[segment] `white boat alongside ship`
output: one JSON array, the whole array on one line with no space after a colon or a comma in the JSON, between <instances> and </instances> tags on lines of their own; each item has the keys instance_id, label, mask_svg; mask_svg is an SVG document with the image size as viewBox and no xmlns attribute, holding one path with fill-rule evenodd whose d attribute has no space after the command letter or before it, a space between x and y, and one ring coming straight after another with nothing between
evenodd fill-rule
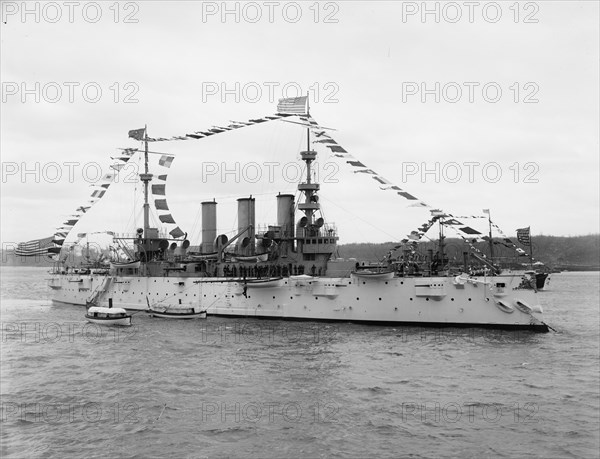
<instances>
[{"instance_id":1,"label":"white boat alongside ship","mask_svg":"<svg viewBox=\"0 0 600 459\"><path fill-rule=\"evenodd\" d=\"M280 194L276 196L277 221L264 232L256 232L255 201L252 197L238 198L238 233L230 240L224 235L217 235L217 203L213 201L202 202L202 241L198 252L187 255L188 242L180 230L165 236L149 225L149 184L154 179L148 168L148 142L171 139L150 139L145 130L131 131L130 136L144 141L146 170L140 176L145 191L144 224L132 238L121 238L121 243L130 243L133 262L120 265L113 262L109 273L76 274L59 265L49 281L55 302L84 305L92 298L97 305L117 304L129 310L147 310L146 297L165 310L151 309L150 314L171 319L177 309L197 312L198 304L204 313L217 316L358 322L372 324L400 324L426 326L517 328L546 332L548 328L544 321L536 290L522 274L469 276L467 269L451 272L431 263L415 272L405 259L389 259L378 269L361 270L356 260L336 258L337 229L324 221L318 197L320 184L313 181L311 167L318 154L312 147L310 137L327 140L323 130L305 111L299 122L307 128L307 149L299 153L306 166L306 176L298 186L298 195ZM228 128L216 128L188 135L195 139L226 131ZM294 115L281 111L276 115L252 122L270 121ZM403 242L401 251L409 255L416 241ZM327 148L340 152L345 150L332 141ZM438 216L431 220L444 225L444 216ZM228 129L240 128L253 123L239 124Z\"/></svg>"},{"instance_id":2,"label":"white boat alongside ship","mask_svg":"<svg viewBox=\"0 0 600 459\"><path fill-rule=\"evenodd\" d=\"M160 308L155 307L148 309L149 315L153 317L167 319L204 319L208 316L206 310L201 310L197 308L191 307L168 307Z\"/></svg>"},{"instance_id":3,"label":"white boat alongside ship","mask_svg":"<svg viewBox=\"0 0 600 459\"><path fill-rule=\"evenodd\" d=\"M132 315L127 313L126 309L120 308L113 308L92 306L87 311L85 317L88 322L99 325L109 325L130 326L132 323Z\"/></svg>"}]
</instances>

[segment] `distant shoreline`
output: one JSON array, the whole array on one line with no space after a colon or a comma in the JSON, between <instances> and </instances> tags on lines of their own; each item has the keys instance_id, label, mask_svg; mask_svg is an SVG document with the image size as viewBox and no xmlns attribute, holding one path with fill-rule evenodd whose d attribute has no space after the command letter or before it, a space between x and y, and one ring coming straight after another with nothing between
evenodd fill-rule
<instances>
[{"instance_id":1,"label":"distant shoreline","mask_svg":"<svg viewBox=\"0 0 600 459\"><path fill-rule=\"evenodd\" d=\"M588 271L593 272L600 271L600 235L595 235L565 237L553 236L532 236L534 261L541 261L547 268L563 271ZM355 258L359 261L374 262L383 260L392 252L392 257L398 257L402 255L402 248L395 250L399 246L397 242L387 242L383 243L350 243L338 245L337 252L333 257L350 258ZM514 248L500 239L494 239L494 260L508 266L522 265L524 268L529 262L529 258L525 256L518 256ZM0 266L35 267L52 267L54 262L43 256L39 256L28 258L15 256L13 251L0 251L1 259ZM456 263L461 263L465 252L469 251L469 244L459 239L447 238L445 242L445 254ZM418 244L417 251L425 259L438 250L438 241L423 241ZM484 241L470 244L481 252L489 255L489 244ZM525 252L529 252L529 246L520 246ZM77 258L73 260L76 264L81 260Z\"/></svg>"}]
</instances>

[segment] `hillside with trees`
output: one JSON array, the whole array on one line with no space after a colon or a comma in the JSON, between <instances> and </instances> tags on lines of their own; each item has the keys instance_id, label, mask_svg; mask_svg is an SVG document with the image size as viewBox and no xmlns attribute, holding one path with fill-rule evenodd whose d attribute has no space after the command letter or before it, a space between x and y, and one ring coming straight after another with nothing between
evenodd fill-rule
<instances>
[{"instance_id":1,"label":"hillside with trees","mask_svg":"<svg viewBox=\"0 0 600 459\"><path fill-rule=\"evenodd\" d=\"M549 236L533 236L533 252L534 260L540 261L549 267L565 270L600 270L600 235L592 235L567 237ZM373 262L382 260L398 243L393 241L384 243L355 243L339 245L337 256ZM1 266L52 266L52 262L45 257L16 257L12 251L3 251L1 261ZM504 264L517 264L529 262L529 257L519 257L514 249L494 244L494 258ZM459 239L447 238L445 242L445 252L449 259L457 263L462 263L464 251L469 251L469 245ZM418 244L417 252L425 258L429 256L429 249L435 254L439 249L437 241L425 241ZM489 254L489 245L483 241L472 245L487 255ZM395 252L394 256L402 255L401 250ZM524 250L528 252L528 247L520 246Z\"/></svg>"},{"instance_id":2,"label":"hillside with trees","mask_svg":"<svg viewBox=\"0 0 600 459\"><path fill-rule=\"evenodd\" d=\"M600 235L588 235L584 236L565 237L553 236L533 236L533 253L534 261L539 261L552 268L567 270L600 270ZM375 261L381 260L397 245L394 241L380 244L364 243L343 244L338 247L339 256L345 258L356 258L360 260ZM493 249L495 259L508 264L529 263L529 257L519 256L514 249L495 244ZM447 238L445 242L445 252L450 259L458 263L462 262L463 257L462 253L469 250L469 245L459 239ZM417 252L424 256L428 256L428 250L435 252L439 251L438 240L419 243ZM489 244L484 242L472 244L477 249L489 256ZM519 247L529 253L529 248L518 244ZM401 255L397 251L394 256Z\"/></svg>"}]
</instances>

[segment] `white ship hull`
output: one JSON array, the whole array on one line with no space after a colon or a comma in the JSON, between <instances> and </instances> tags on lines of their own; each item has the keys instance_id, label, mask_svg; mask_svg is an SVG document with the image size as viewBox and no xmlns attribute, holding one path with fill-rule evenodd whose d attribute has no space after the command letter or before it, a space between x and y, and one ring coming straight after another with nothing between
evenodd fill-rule
<instances>
[{"instance_id":1,"label":"white ship hull","mask_svg":"<svg viewBox=\"0 0 600 459\"><path fill-rule=\"evenodd\" d=\"M147 300L171 307L194 307L199 305L211 315L304 320L349 321L354 322L396 324L414 324L426 326L476 326L506 328L524 328L540 331L548 331L542 320L542 311L535 290L521 287L522 277L513 275L490 277L395 277L391 279L372 279L353 275L348 278L322 278L306 276L293 276L260 283L261 288L255 288L250 280L218 277L139 277L111 276L111 283L102 275L53 275L49 282L53 293L53 301L82 305L92 296L97 296L97 305L112 305L132 310L147 310ZM517 303L528 306L517 308Z\"/></svg>"}]
</instances>

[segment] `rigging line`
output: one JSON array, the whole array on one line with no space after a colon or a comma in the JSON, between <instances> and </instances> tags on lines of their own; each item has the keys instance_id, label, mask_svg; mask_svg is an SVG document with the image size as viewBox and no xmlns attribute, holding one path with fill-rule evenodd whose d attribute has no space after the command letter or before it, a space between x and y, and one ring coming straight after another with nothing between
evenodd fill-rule
<instances>
[{"instance_id":1,"label":"rigging line","mask_svg":"<svg viewBox=\"0 0 600 459\"><path fill-rule=\"evenodd\" d=\"M321 198L324 199L333 205L348 213L350 215L362 221L370 226L375 229L389 236L394 240L398 240L402 239L395 236L379 228L368 221L346 209L333 201L330 200L326 197L321 194Z\"/></svg>"},{"instance_id":2,"label":"rigging line","mask_svg":"<svg viewBox=\"0 0 600 459\"><path fill-rule=\"evenodd\" d=\"M168 294L165 297L157 302L153 303L156 304L154 305L162 303L164 301L172 297L173 296L169 297ZM185 292L190 290L191 289L197 287L194 285L192 285L188 287L183 289L182 292ZM148 296L147 299L149 302ZM169 307L171 307L170 305Z\"/></svg>"},{"instance_id":3,"label":"rigging line","mask_svg":"<svg viewBox=\"0 0 600 459\"><path fill-rule=\"evenodd\" d=\"M131 224L133 220L133 227L136 227L137 219L136 220L137 198L137 185L132 192L133 196L133 204L129 217L125 226L125 228L131 228Z\"/></svg>"},{"instance_id":4,"label":"rigging line","mask_svg":"<svg viewBox=\"0 0 600 459\"><path fill-rule=\"evenodd\" d=\"M190 236L189 240L200 240L202 235L202 227L200 223L201 217L201 205L198 209L191 228L190 232Z\"/></svg>"},{"instance_id":5,"label":"rigging line","mask_svg":"<svg viewBox=\"0 0 600 459\"><path fill-rule=\"evenodd\" d=\"M208 311L208 309L214 306L217 302L217 301L222 300L228 293L226 289L225 293L224 293L220 295L209 304L204 310L204 311ZM241 278L240 281L235 283L241 284Z\"/></svg>"},{"instance_id":6,"label":"rigging line","mask_svg":"<svg viewBox=\"0 0 600 459\"><path fill-rule=\"evenodd\" d=\"M162 152L148 151L149 154L162 155L172 156L176 156L176 154L172 153ZM141 152L143 153L146 151L135 148L136 149L130 148L129 149L123 148L117 148L118 150L129 151Z\"/></svg>"},{"instance_id":7,"label":"rigging line","mask_svg":"<svg viewBox=\"0 0 600 459\"><path fill-rule=\"evenodd\" d=\"M238 198L245 196L243 195L238 194L234 195L230 195L222 196L217 195L213 196L215 198L213 199L226 200L230 200L228 199L234 200ZM276 193L277 192L273 190L268 192L262 193L251 193L253 197L255 196L259 196L272 195Z\"/></svg>"},{"instance_id":8,"label":"rigging line","mask_svg":"<svg viewBox=\"0 0 600 459\"><path fill-rule=\"evenodd\" d=\"M268 141L265 150L265 152L269 162L274 163L279 166L281 166L279 159L278 151L280 151L287 142L288 135L284 137L284 133L282 132L281 125L273 124L273 128L269 130L270 134L268 137ZM261 179L258 184L260 188L256 190L261 192L256 195L260 195L264 194L268 186L273 184L273 180L276 180L275 176L272 177L269 171L267 181L272 183L266 183ZM273 207L269 205L267 214L270 218L270 213L274 211ZM261 214L265 215L264 209Z\"/></svg>"}]
</instances>

